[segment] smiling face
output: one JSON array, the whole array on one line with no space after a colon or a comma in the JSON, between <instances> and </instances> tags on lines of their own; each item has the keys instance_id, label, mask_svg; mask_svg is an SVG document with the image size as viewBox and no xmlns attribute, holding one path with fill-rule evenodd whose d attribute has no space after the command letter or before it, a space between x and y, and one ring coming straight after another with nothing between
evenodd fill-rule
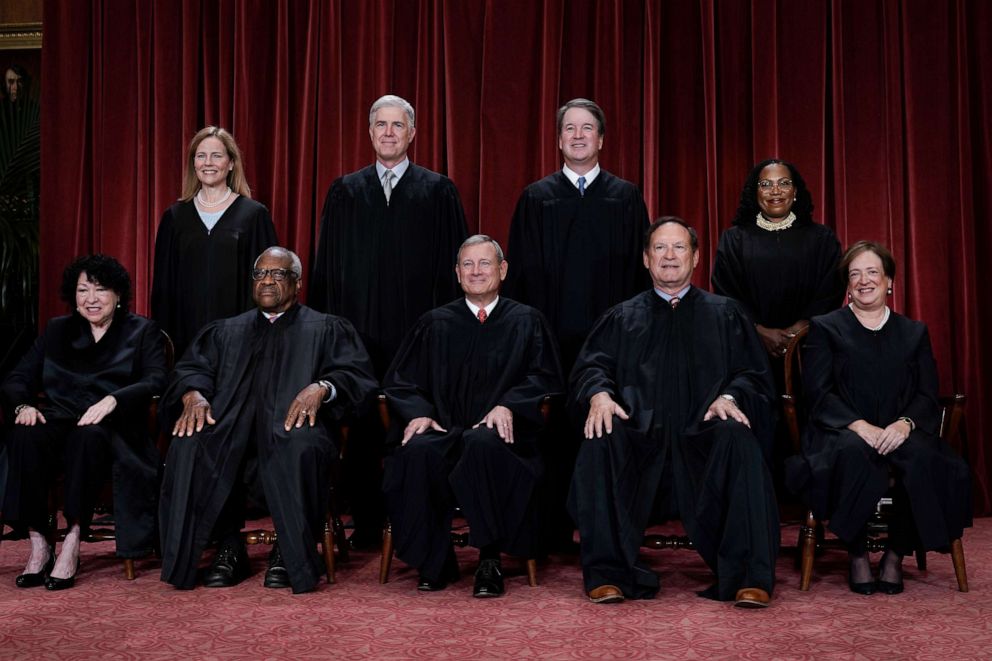
<instances>
[{"instance_id":1,"label":"smiling face","mask_svg":"<svg viewBox=\"0 0 992 661\"><path fill-rule=\"evenodd\" d=\"M489 242L468 245L460 251L455 268L457 279L465 294L473 303L486 305L494 299L498 293L502 282L506 276L508 266L506 261L499 262L495 247Z\"/></svg>"},{"instance_id":2,"label":"smiling face","mask_svg":"<svg viewBox=\"0 0 992 661\"><path fill-rule=\"evenodd\" d=\"M848 267L848 281L847 290L852 302L857 308L867 311L873 311L881 309L885 304L888 291L892 281L885 273L881 258L874 251L866 250L856 256L850 263Z\"/></svg>"},{"instance_id":3,"label":"smiling face","mask_svg":"<svg viewBox=\"0 0 992 661\"><path fill-rule=\"evenodd\" d=\"M562 126L559 138L559 146L566 164L571 170L583 174L594 167L598 162L598 155L603 145L603 138L599 131L597 120L592 113L584 108L575 107L567 110L562 119Z\"/></svg>"},{"instance_id":4,"label":"smiling face","mask_svg":"<svg viewBox=\"0 0 992 661\"><path fill-rule=\"evenodd\" d=\"M86 272L81 272L77 281L75 296L76 308L80 315L93 326L100 327L105 326L113 317L120 297L111 289L91 280Z\"/></svg>"},{"instance_id":5,"label":"smiling face","mask_svg":"<svg viewBox=\"0 0 992 661\"><path fill-rule=\"evenodd\" d=\"M698 263L699 253L692 248L690 235L687 229L675 222L667 222L657 227L652 234L643 254L643 263L650 273L655 288L668 294L675 295L689 284L694 269Z\"/></svg>"},{"instance_id":6,"label":"smiling face","mask_svg":"<svg viewBox=\"0 0 992 661\"><path fill-rule=\"evenodd\" d=\"M293 260L289 255L281 251L275 251L270 249L263 253L256 263L255 270L271 271L253 283L253 298L260 309L265 312L271 314L281 313L287 310L296 302L301 284L299 280L292 272ZM276 280L270 272L275 269L283 269L288 271L282 280Z\"/></svg>"},{"instance_id":7,"label":"smiling face","mask_svg":"<svg viewBox=\"0 0 992 661\"><path fill-rule=\"evenodd\" d=\"M408 116L402 108L390 106L380 108L376 111L369 129L370 138L378 160L389 169L403 161L416 132L415 128L410 125Z\"/></svg>"},{"instance_id":8,"label":"smiling face","mask_svg":"<svg viewBox=\"0 0 992 661\"><path fill-rule=\"evenodd\" d=\"M796 189L789 169L784 165L777 163L773 163L762 169L759 175L757 194L758 205L763 215L770 220L777 220L785 218L789 214L796 198Z\"/></svg>"},{"instance_id":9,"label":"smiling face","mask_svg":"<svg viewBox=\"0 0 992 661\"><path fill-rule=\"evenodd\" d=\"M193 163L196 174L202 186L210 188L226 184L227 178L233 167L233 162L223 142L215 137L208 137L201 141L195 150L193 157Z\"/></svg>"}]
</instances>

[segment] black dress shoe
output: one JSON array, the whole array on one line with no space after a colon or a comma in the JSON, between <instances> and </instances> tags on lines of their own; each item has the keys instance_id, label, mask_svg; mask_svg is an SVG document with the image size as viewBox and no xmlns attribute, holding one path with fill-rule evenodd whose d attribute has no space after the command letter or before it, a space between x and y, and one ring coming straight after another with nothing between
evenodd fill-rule
<instances>
[{"instance_id":1,"label":"black dress shoe","mask_svg":"<svg viewBox=\"0 0 992 661\"><path fill-rule=\"evenodd\" d=\"M15 583L18 588L24 588L37 587L45 584L46 579L54 567L55 559L54 549L49 545L49 557L41 571L33 573L24 573L16 577Z\"/></svg>"},{"instance_id":2,"label":"black dress shoe","mask_svg":"<svg viewBox=\"0 0 992 661\"><path fill-rule=\"evenodd\" d=\"M480 561L479 566L475 574L475 580L473 593L473 597L482 598L497 597L502 595L505 590L500 561L499 559L485 559Z\"/></svg>"},{"instance_id":3,"label":"black dress shoe","mask_svg":"<svg viewBox=\"0 0 992 661\"><path fill-rule=\"evenodd\" d=\"M238 584L250 574L249 560L243 543L224 543L217 552L210 566L204 575L203 582L204 587L231 587Z\"/></svg>"},{"instance_id":4,"label":"black dress shoe","mask_svg":"<svg viewBox=\"0 0 992 661\"><path fill-rule=\"evenodd\" d=\"M449 547L449 551L444 564L441 577L437 579L431 579L427 577L422 573L419 575L417 589L420 591L439 591L445 589L449 583L456 582L460 577L457 561L453 547Z\"/></svg>"},{"instance_id":5,"label":"black dress shoe","mask_svg":"<svg viewBox=\"0 0 992 661\"><path fill-rule=\"evenodd\" d=\"M279 543L275 543L270 552L268 560L268 567L264 577L263 586L267 588L287 588L291 587L289 575L278 544Z\"/></svg>"},{"instance_id":6,"label":"black dress shoe","mask_svg":"<svg viewBox=\"0 0 992 661\"><path fill-rule=\"evenodd\" d=\"M45 582L45 586L46 590L53 591L68 589L74 587L75 582L75 578L79 571L80 564L78 556L77 557L76 565L72 576L65 578L60 578L49 575Z\"/></svg>"}]
</instances>

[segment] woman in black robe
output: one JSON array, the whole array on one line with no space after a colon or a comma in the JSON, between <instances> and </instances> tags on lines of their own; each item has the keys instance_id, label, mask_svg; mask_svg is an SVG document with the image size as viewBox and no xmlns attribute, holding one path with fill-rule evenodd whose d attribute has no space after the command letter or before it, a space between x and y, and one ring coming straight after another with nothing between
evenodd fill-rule
<instances>
[{"instance_id":1,"label":"woman in black robe","mask_svg":"<svg viewBox=\"0 0 992 661\"><path fill-rule=\"evenodd\" d=\"M232 135L223 128L208 126L194 136L188 147L181 198L162 215L156 239L153 283L151 301L151 315L172 338L178 357L182 354L200 329L210 321L230 317L253 308L251 272L255 258L267 248L277 244L275 229L268 209L252 199L244 171L241 153Z\"/></svg>"},{"instance_id":2,"label":"woman in black robe","mask_svg":"<svg viewBox=\"0 0 992 661\"><path fill-rule=\"evenodd\" d=\"M92 518L95 501L106 478L113 475L118 556L134 558L148 553L155 547L158 454L146 432L148 408L152 396L162 392L166 378L166 363L162 335L156 323L128 312L131 284L127 270L116 260L101 254L78 258L63 274L61 297L74 309L70 315L51 319L45 331L2 384L3 403L13 412L14 424L6 436L9 472L2 503L3 515L18 529L27 529L32 552L24 572L15 580L18 587L46 586L50 591L72 587L79 564L79 542ZM64 507L67 531L58 559L46 540L49 485L57 471L63 471Z\"/></svg>"},{"instance_id":3,"label":"woman in black robe","mask_svg":"<svg viewBox=\"0 0 992 661\"><path fill-rule=\"evenodd\" d=\"M811 414L803 441L804 461L789 462L789 484L805 492L813 511L849 548L851 590L866 595L878 590L895 595L903 590L901 563L903 556L917 549L946 550L971 522L969 474L966 464L939 438L940 412L937 400L938 377L926 325L891 312L886 303L896 268L892 254L880 244L860 240L847 251L839 267L848 280L849 306L813 319L803 355L803 382ZM889 546L881 561L878 581L873 581L867 550L867 524L880 498L890 489L890 478L895 477L893 504L896 509L890 529Z\"/></svg>"},{"instance_id":4,"label":"woman in black robe","mask_svg":"<svg viewBox=\"0 0 992 661\"><path fill-rule=\"evenodd\" d=\"M714 292L738 300L748 312L766 350L771 356L781 358L790 341L812 316L828 313L840 304L844 285L835 272L840 256L840 245L832 229L814 222L812 198L800 173L793 164L777 159L768 159L754 166L745 181L733 225L721 235L711 278Z\"/></svg>"}]
</instances>

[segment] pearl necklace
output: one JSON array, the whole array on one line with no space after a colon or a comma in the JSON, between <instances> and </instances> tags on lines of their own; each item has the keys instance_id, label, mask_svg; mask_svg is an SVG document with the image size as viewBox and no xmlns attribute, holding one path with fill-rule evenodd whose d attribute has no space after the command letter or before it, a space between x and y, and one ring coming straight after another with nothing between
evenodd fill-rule
<instances>
[{"instance_id":1,"label":"pearl necklace","mask_svg":"<svg viewBox=\"0 0 992 661\"><path fill-rule=\"evenodd\" d=\"M216 202L207 202L203 196L203 188L200 189L197 194L197 200L201 206L209 208L219 206L225 203L229 199L232 194L232 190L228 185L227 192L221 199Z\"/></svg>"},{"instance_id":2,"label":"pearl necklace","mask_svg":"<svg viewBox=\"0 0 992 661\"><path fill-rule=\"evenodd\" d=\"M797 217L791 210L789 214L784 220L777 222L773 222L769 221L759 212L756 217L756 222L757 226L767 231L778 231L787 229L792 226Z\"/></svg>"}]
</instances>

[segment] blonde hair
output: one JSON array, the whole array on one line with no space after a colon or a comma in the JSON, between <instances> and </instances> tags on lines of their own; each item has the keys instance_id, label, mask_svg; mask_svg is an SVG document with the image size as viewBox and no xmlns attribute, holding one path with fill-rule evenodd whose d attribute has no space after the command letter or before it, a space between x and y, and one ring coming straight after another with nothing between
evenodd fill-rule
<instances>
[{"instance_id":1,"label":"blonde hair","mask_svg":"<svg viewBox=\"0 0 992 661\"><path fill-rule=\"evenodd\" d=\"M227 185L236 193L247 198L251 198L251 192L244 173L243 162L240 150L232 134L223 128L212 126L207 126L196 133L190 142L188 147L183 176L183 182L180 200L189 202L196 195L202 185L196 175L194 164L195 153L201 142L207 138L213 137L221 141L224 146L231 161L233 168L227 173Z\"/></svg>"}]
</instances>

